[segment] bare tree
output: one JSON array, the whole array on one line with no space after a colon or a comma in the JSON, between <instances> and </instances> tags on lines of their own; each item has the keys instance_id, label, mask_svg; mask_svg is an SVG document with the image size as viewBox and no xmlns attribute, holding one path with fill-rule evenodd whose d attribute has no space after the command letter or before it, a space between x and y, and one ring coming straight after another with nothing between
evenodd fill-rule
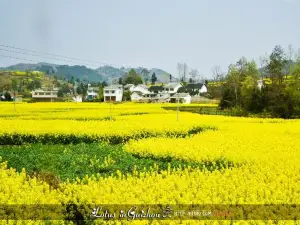
<instances>
[{"instance_id":1,"label":"bare tree","mask_svg":"<svg viewBox=\"0 0 300 225\"><path fill-rule=\"evenodd\" d=\"M188 73L188 67L186 63L184 63L183 66L183 81L187 81L186 80Z\"/></svg>"},{"instance_id":2,"label":"bare tree","mask_svg":"<svg viewBox=\"0 0 300 225\"><path fill-rule=\"evenodd\" d=\"M293 66L294 54L294 50L291 44L288 47L287 55L287 59L288 63L286 64L288 64L286 70L285 69L286 78L287 80L287 77L291 69L292 64Z\"/></svg>"},{"instance_id":3,"label":"bare tree","mask_svg":"<svg viewBox=\"0 0 300 225\"><path fill-rule=\"evenodd\" d=\"M265 55L259 57L260 65L260 72L261 78L263 81L264 77L268 74L266 74L267 68L268 63L269 65L269 57L267 53L265 53Z\"/></svg>"},{"instance_id":4,"label":"bare tree","mask_svg":"<svg viewBox=\"0 0 300 225\"><path fill-rule=\"evenodd\" d=\"M214 66L212 69L213 77L214 81L221 81L224 77L224 73L222 71L220 66Z\"/></svg>"},{"instance_id":5,"label":"bare tree","mask_svg":"<svg viewBox=\"0 0 300 225\"><path fill-rule=\"evenodd\" d=\"M189 71L190 77L191 78L193 83L197 82L196 81L196 79L199 75L199 71L196 69L191 69L190 73Z\"/></svg>"},{"instance_id":6,"label":"bare tree","mask_svg":"<svg viewBox=\"0 0 300 225\"><path fill-rule=\"evenodd\" d=\"M179 80L181 80L182 82L183 78L183 73L184 67L182 63L177 63L178 76Z\"/></svg>"}]
</instances>

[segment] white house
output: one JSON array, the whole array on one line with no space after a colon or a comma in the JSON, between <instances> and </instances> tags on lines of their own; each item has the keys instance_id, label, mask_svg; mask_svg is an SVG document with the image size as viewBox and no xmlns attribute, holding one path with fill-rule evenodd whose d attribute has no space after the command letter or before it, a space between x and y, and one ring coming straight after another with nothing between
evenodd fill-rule
<instances>
[{"instance_id":1,"label":"white house","mask_svg":"<svg viewBox=\"0 0 300 225\"><path fill-rule=\"evenodd\" d=\"M57 94L58 93L57 89L50 90L38 89L36 90L35 90L31 92L32 96L32 98L36 101L47 101L51 102L52 101L58 97Z\"/></svg>"},{"instance_id":2,"label":"white house","mask_svg":"<svg viewBox=\"0 0 300 225\"><path fill-rule=\"evenodd\" d=\"M139 101L143 99L142 93L140 92L133 92L131 95L131 101L135 102Z\"/></svg>"},{"instance_id":3,"label":"white house","mask_svg":"<svg viewBox=\"0 0 300 225\"><path fill-rule=\"evenodd\" d=\"M136 86L132 86L128 89L132 92L140 92L144 94L145 94L149 93L148 88L146 85L143 85L141 84Z\"/></svg>"},{"instance_id":4,"label":"white house","mask_svg":"<svg viewBox=\"0 0 300 225\"><path fill-rule=\"evenodd\" d=\"M178 89L183 86L179 83L168 83L167 85L163 86L163 92L166 93L173 94L177 93Z\"/></svg>"},{"instance_id":5,"label":"white house","mask_svg":"<svg viewBox=\"0 0 300 225\"><path fill-rule=\"evenodd\" d=\"M191 83L189 84L185 87L188 91L193 91L191 90L198 91L199 94L207 93L208 89L207 91L207 86L205 84L201 83L194 83L196 84Z\"/></svg>"},{"instance_id":6,"label":"white house","mask_svg":"<svg viewBox=\"0 0 300 225\"><path fill-rule=\"evenodd\" d=\"M123 97L123 86L121 85L111 85L104 88L104 101L107 102L112 101L121 102Z\"/></svg>"},{"instance_id":7,"label":"white house","mask_svg":"<svg viewBox=\"0 0 300 225\"><path fill-rule=\"evenodd\" d=\"M160 93L156 94L156 96L152 98L152 102L158 102L156 103L161 102L169 102L170 100L170 94L166 93Z\"/></svg>"},{"instance_id":8,"label":"white house","mask_svg":"<svg viewBox=\"0 0 300 225\"><path fill-rule=\"evenodd\" d=\"M87 99L90 100L97 98L99 89L98 87L91 87L89 83L87 91Z\"/></svg>"},{"instance_id":9,"label":"white house","mask_svg":"<svg viewBox=\"0 0 300 225\"><path fill-rule=\"evenodd\" d=\"M124 92L125 90L128 91L132 91L133 87L134 89L134 84L126 84L124 87Z\"/></svg>"},{"instance_id":10,"label":"white house","mask_svg":"<svg viewBox=\"0 0 300 225\"><path fill-rule=\"evenodd\" d=\"M191 102L191 96L187 93L178 93L174 94L174 95L170 97L170 102L173 103L178 102L178 101L185 104L190 104Z\"/></svg>"}]
</instances>

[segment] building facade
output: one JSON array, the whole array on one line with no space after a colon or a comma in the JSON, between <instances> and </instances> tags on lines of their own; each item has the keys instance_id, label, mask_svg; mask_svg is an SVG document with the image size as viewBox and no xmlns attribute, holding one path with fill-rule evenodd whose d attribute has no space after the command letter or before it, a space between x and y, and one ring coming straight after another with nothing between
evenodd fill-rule
<instances>
[{"instance_id":1,"label":"building facade","mask_svg":"<svg viewBox=\"0 0 300 225\"><path fill-rule=\"evenodd\" d=\"M103 91L104 91L104 102L111 102L109 101L116 102L121 102L123 97L123 86L121 85L112 85L105 87Z\"/></svg>"}]
</instances>

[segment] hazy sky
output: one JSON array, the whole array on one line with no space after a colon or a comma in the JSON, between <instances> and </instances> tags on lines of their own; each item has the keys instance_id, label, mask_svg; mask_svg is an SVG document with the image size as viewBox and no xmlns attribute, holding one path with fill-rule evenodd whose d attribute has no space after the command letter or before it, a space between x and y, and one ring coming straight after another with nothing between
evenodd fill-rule
<instances>
[{"instance_id":1,"label":"hazy sky","mask_svg":"<svg viewBox=\"0 0 300 225\"><path fill-rule=\"evenodd\" d=\"M296 48L300 48L300 2L296 0L87 0L83 1L75 0L0 0L1 17L0 22L0 45L8 45L38 51L57 54L121 66L143 66L149 68L161 68L177 76L176 66L178 62L186 62L190 68L196 68L206 77L211 77L211 70L214 65L220 65L225 72L229 64L235 62L242 56L256 60L266 52L271 52L274 46L279 44L286 48L290 43ZM38 61L63 64L73 64L56 60L19 54L0 50L0 55L6 55ZM27 61L0 57L0 67Z\"/></svg>"}]
</instances>

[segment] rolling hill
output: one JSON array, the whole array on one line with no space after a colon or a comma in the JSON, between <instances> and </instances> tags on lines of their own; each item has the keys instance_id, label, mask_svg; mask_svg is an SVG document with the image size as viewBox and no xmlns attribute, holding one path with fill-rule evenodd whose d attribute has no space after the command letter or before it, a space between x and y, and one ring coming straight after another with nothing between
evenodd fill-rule
<instances>
[{"instance_id":1,"label":"rolling hill","mask_svg":"<svg viewBox=\"0 0 300 225\"><path fill-rule=\"evenodd\" d=\"M5 71L40 71L51 76L56 76L60 78L63 77L67 79L71 79L72 75L76 79L82 80L85 79L91 82L98 82L105 81L116 80L120 77L124 76L131 68L118 68L110 66L106 66L100 67L96 69L87 68L86 66L74 65L76 66L62 65L52 64L42 62L34 64L27 64L21 63L14 65L0 68L0 70ZM154 71L158 79L157 83L158 82L165 83L169 83L169 73L163 70L156 68L152 68L149 75L151 76ZM134 68L138 74L142 72L142 67ZM172 80L175 81L178 79L172 76Z\"/></svg>"}]
</instances>

